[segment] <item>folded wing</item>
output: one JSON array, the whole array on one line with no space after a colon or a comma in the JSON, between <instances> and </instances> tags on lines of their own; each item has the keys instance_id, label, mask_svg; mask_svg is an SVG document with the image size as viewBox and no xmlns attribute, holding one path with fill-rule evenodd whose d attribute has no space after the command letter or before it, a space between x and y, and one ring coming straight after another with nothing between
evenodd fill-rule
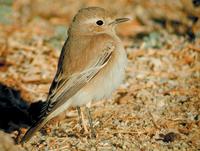
<instances>
[{"instance_id":1,"label":"folded wing","mask_svg":"<svg viewBox=\"0 0 200 151\"><path fill-rule=\"evenodd\" d=\"M35 122L32 126L26 133L22 139L21 141L22 143L27 141L32 137L35 132L44 126L44 124L51 118L47 118L57 109L62 105L70 98L74 95L92 79L94 78L109 61L112 56L112 53L114 49L114 45L112 48L111 46L113 45L108 45L103 48L102 48L101 52L99 56L94 63L82 71L78 73L75 73L68 77L64 77L59 75L63 73L61 72L56 74L56 77L54 78L53 85L54 88L50 90L51 92L49 95L47 105L44 106L41 112L41 116L40 116L38 121Z\"/></svg>"}]
</instances>

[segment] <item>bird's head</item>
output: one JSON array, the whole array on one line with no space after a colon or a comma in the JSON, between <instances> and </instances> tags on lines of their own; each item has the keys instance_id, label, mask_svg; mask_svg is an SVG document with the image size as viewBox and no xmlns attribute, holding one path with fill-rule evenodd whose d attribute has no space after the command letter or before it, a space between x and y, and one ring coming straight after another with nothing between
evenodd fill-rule
<instances>
[{"instance_id":1,"label":"bird's head","mask_svg":"<svg viewBox=\"0 0 200 151\"><path fill-rule=\"evenodd\" d=\"M96 7L87 7L89 8L84 8L80 10L79 11L75 16L71 24L70 29L70 34L85 35L93 35L103 33L113 33L115 32L115 28L118 23L120 23L130 20L127 18L119 18L115 19L113 15L109 12L102 8Z\"/></svg>"}]
</instances>

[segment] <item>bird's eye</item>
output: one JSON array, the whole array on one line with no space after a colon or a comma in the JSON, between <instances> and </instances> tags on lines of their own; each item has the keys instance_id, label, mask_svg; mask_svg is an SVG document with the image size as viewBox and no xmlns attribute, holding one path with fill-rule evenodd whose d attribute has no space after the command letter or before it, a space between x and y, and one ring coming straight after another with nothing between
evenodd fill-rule
<instances>
[{"instance_id":1,"label":"bird's eye","mask_svg":"<svg viewBox=\"0 0 200 151\"><path fill-rule=\"evenodd\" d=\"M101 20L99 20L95 23L100 26L103 25L103 21Z\"/></svg>"}]
</instances>

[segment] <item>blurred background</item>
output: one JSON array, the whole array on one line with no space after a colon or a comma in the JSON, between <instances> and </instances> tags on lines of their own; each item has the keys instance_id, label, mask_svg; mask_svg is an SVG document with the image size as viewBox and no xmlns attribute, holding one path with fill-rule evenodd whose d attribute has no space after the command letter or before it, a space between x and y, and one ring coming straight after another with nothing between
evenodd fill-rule
<instances>
[{"instance_id":1,"label":"blurred background","mask_svg":"<svg viewBox=\"0 0 200 151\"><path fill-rule=\"evenodd\" d=\"M200 2L197 0L171 0L167 1L153 0L148 1L132 0L121 0L117 1L111 0L82 0L78 1L68 0L14 0L0 0L0 48L0 64L8 64L13 64L13 69L6 76L9 76L13 78L23 78L16 81L20 82L22 79L26 84L25 88L30 81L39 81L45 83L49 83L54 75L55 68L57 64L57 58L64 42L67 36L67 30L73 17L80 8L91 6L99 6L111 11L120 17L128 17L132 19L129 23L125 23L118 28L118 32L121 37L125 39L129 39L125 45L133 47L141 47L141 39L145 41L142 46L147 47L162 47L162 43L167 43L159 33L168 33L177 35L190 41L194 41L196 37L199 38L200 24L198 19L200 15ZM44 88L41 85L41 90L47 92L48 88ZM35 99L39 97L24 96L27 97L32 97L26 99ZM14 75L16 70L22 75ZM13 55L13 49L21 50L16 52ZM48 53L51 57L43 55L44 53ZM2 73L1 75L1 79L5 77ZM148 35L150 35L150 41L148 41ZM31 62L30 67L26 64ZM11 85L17 85L11 82ZM38 72L38 76L34 74ZM45 73L41 73L42 70ZM11 54L7 56L10 52Z\"/></svg>"},{"instance_id":2,"label":"blurred background","mask_svg":"<svg viewBox=\"0 0 200 151\"><path fill-rule=\"evenodd\" d=\"M200 149L200 124L199 120L200 112L200 45L200 0L117 0L81 0L77 1L71 0L0 0L0 83L20 92L20 99L28 102L26 105L39 100L45 100L53 77L56 70L58 58L63 44L67 37L67 31L73 17L81 7L96 6L102 7L112 12L119 17L130 17L130 21L119 26L117 31L125 46L129 60L129 64L127 68L127 75L123 85L113 94L112 98L94 107L93 112L98 124L97 129L99 135L98 139L94 142L89 141L86 136L76 136L79 130L75 128L77 123L74 110L69 110L70 116L62 121L64 125L57 128L52 125L51 130L48 135L38 134L33 142L20 150L26 150L38 148L41 150L48 149L59 149L59 146L69 149L74 143L77 150L82 149L89 150L93 148L101 149L134 150L166 150L171 149L188 150L186 149L196 150ZM14 131L5 138L4 132L0 132L0 138L2 141L9 140L8 144L13 144L10 136L15 137L17 132ZM0 144L0 150L6 147L20 147L9 145L7 146Z\"/></svg>"}]
</instances>

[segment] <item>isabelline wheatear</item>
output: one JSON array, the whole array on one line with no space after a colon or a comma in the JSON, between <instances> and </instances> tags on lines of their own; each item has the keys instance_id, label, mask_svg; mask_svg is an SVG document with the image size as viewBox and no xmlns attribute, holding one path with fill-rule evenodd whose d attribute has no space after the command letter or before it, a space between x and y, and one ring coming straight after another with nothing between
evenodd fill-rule
<instances>
[{"instance_id":1,"label":"isabelline wheatear","mask_svg":"<svg viewBox=\"0 0 200 151\"><path fill-rule=\"evenodd\" d=\"M70 107L77 107L80 115L80 107L94 101L110 96L113 91L119 86L124 78L125 70L127 59L125 51L121 41L117 35L116 36L115 28L118 23L130 20L126 18L119 18L115 19L111 13L102 8L96 7L82 8L75 16L68 31L68 37L62 49L57 68L57 72L51 85L47 101L42 110L39 119L35 122L22 139L22 143L28 141L36 131L43 127L45 123Z\"/></svg>"}]
</instances>

